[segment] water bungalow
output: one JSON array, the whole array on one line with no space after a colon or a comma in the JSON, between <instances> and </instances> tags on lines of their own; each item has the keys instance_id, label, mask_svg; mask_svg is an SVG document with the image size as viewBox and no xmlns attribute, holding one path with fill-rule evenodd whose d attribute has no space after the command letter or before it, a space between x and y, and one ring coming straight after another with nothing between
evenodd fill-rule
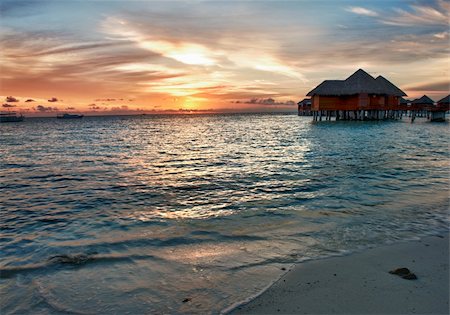
<instances>
[{"instance_id":1,"label":"water bungalow","mask_svg":"<svg viewBox=\"0 0 450 315\"><path fill-rule=\"evenodd\" d=\"M421 98L411 101L410 111L414 111L416 115L417 116L421 117L425 117L427 114L429 110L433 109L434 105L434 101L426 95L423 95Z\"/></svg>"},{"instance_id":2,"label":"water bungalow","mask_svg":"<svg viewBox=\"0 0 450 315\"><path fill-rule=\"evenodd\" d=\"M430 115L430 121L445 121L445 116L446 112L450 110L450 95L447 95L447 96L443 98L437 102L436 106L429 111Z\"/></svg>"},{"instance_id":3,"label":"water bungalow","mask_svg":"<svg viewBox=\"0 0 450 315\"><path fill-rule=\"evenodd\" d=\"M404 112L403 108L400 104L403 96L407 96L404 92L388 80L382 76L375 78L363 70L359 69L345 80L325 80L306 95L312 97L312 103L311 108L313 113L314 121L325 119L330 120L332 116L336 116L336 120L374 120L389 118L395 119L400 118Z\"/></svg>"},{"instance_id":4,"label":"water bungalow","mask_svg":"<svg viewBox=\"0 0 450 315\"><path fill-rule=\"evenodd\" d=\"M310 116L312 115L311 106L312 103L310 98L306 98L301 101L297 103L298 107L298 115L301 116Z\"/></svg>"}]
</instances>

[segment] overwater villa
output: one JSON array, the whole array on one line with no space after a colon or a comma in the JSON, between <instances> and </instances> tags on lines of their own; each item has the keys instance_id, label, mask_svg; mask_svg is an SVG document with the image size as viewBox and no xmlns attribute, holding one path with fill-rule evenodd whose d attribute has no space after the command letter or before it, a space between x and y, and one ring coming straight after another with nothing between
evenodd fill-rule
<instances>
[{"instance_id":1,"label":"overwater villa","mask_svg":"<svg viewBox=\"0 0 450 315\"><path fill-rule=\"evenodd\" d=\"M419 98L412 101L411 102L410 111L416 111L416 115L420 117L423 117L427 115L428 110L431 110L434 106L434 101L426 95L423 95L423 96Z\"/></svg>"},{"instance_id":2,"label":"overwater villa","mask_svg":"<svg viewBox=\"0 0 450 315\"><path fill-rule=\"evenodd\" d=\"M323 115L328 121L333 115L338 119L354 119L358 120L371 119L380 119L384 118L388 115L401 115L395 112L400 109L400 99L407 94L382 76L378 76L376 79L362 69L360 69L344 80L325 80L306 95L312 97L312 108L314 120L321 120Z\"/></svg>"},{"instance_id":3,"label":"overwater villa","mask_svg":"<svg viewBox=\"0 0 450 315\"><path fill-rule=\"evenodd\" d=\"M414 119L418 115L427 115L428 111L436 109L433 107L434 101L425 95L418 100L410 101L403 98L407 94L399 88L381 75L375 78L363 70L359 69L345 80L325 80L306 95L311 97L311 110L314 121L325 119L330 121L332 117L336 117L336 120L369 120L392 119L401 119L404 114L409 111ZM303 115L305 107L307 103L307 98L298 103L299 115ZM445 110L443 114L445 118Z\"/></svg>"},{"instance_id":4,"label":"overwater villa","mask_svg":"<svg viewBox=\"0 0 450 315\"><path fill-rule=\"evenodd\" d=\"M304 98L303 100L297 103L298 107L298 115L301 116L310 116L312 115L311 106L311 99L309 98Z\"/></svg>"},{"instance_id":5,"label":"overwater villa","mask_svg":"<svg viewBox=\"0 0 450 315\"><path fill-rule=\"evenodd\" d=\"M445 121L445 113L450 110L450 95L447 95L447 96L438 101L435 107L429 111L430 113L430 120L433 121Z\"/></svg>"}]
</instances>

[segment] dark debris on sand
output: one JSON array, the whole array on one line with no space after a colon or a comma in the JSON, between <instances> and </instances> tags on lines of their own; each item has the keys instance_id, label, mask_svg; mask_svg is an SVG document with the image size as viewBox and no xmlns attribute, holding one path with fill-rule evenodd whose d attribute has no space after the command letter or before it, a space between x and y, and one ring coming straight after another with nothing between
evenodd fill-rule
<instances>
[{"instance_id":1,"label":"dark debris on sand","mask_svg":"<svg viewBox=\"0 0 450 315\"><path fill-rule=\"evenodd\" d=\"M407 280L416 280L417 278L418 277L407 268L403 267L402 268L398 268L394 270L389 271L390 274L394 274L399 276Z\"/></svg>"}]
</instances>

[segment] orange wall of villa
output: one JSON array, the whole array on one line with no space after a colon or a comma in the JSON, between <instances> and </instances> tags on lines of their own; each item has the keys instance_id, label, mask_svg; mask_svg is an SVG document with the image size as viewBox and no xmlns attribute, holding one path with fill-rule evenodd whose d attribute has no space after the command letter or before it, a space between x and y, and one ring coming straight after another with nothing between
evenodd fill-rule
<instances>
[{"instance_id":1,"label":"orange wall of villa","mask_svg":"<svg viewBox=\"0 0 450 315\"><path fill-rule=\"evenodd\" d=\"M365 109L372 109L376 110L377 109L386 110L399 109L398 107L400 104L400 98L395 96L370 95L369 97L370 101L368 107Z\"/></svg>"},{"instance_id":2,"label":"orange wall of villa","mask_svg":"<svg viewBox=\"0 0 450 315\"><path fill-rule=\"evenodd\" d=\"M357 110L361 109L372 110L380 110L399 109L400 99L397 97L393 96L358 94L360 95L342 96L323 96L315 95L312 99L312 110Z\"/></svg>"},{"instance_id":3,"label":"orange wall of villa","mask_svg":"<svg viewBox=\"0 0 450 315\"><path fill-rule=\"evenodd\" d=\"M342 97L334 96L319 96L315 95L312 100L312 109L315 110L356 110L359 105L359 98L357 95L351 96L340 96Z\"/></svg>"}]
</instances>

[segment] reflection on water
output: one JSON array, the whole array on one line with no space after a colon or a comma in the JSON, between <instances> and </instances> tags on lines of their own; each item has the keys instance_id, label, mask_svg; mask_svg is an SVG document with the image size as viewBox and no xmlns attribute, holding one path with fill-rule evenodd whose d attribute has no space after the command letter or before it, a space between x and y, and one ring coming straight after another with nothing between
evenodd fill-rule
<instances>
[{"instance_id":1,"label":"reflection on water","mask_svg":"<svg viewBox=\"0 0 450 315\"><path fill-rule=\"evenodd\" d=\"M448 228L449 141L447 124L392 122L327 122L312 124L308 118L289 115L196 115L191 116L87 117L81 121L64 121L53 119L29 119L21 124L1 125L1 165L0 186L2 190L0 251L2 272L0 276L2 314L40 313L45 314L73 313L80 314L215 313L235 302L258 292L281 273L281 268L297 261L350 252L362 248L438 232Z\"/></svg>"}]
</instances>

